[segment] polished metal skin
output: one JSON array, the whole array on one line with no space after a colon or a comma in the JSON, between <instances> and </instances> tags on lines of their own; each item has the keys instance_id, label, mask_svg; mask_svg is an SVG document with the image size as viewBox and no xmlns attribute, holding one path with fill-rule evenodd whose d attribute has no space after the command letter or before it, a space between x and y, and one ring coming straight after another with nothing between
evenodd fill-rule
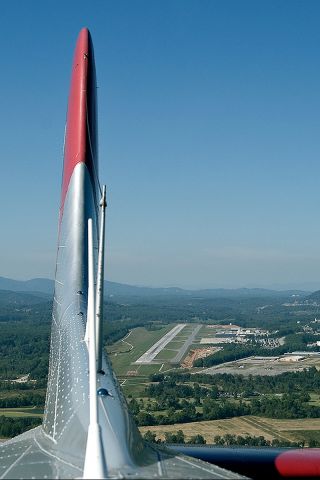
<instances>
[{"instance_id":1,"label":"polished metal skin","mask_svg":"<svg viewBox=\"0 0 320 480\"><path fill-rule=\"evenodd\" d=\"M89 371L90 367L86 332L88 301L88 218L92 219L94 256L94 279L97 275L100 188L98 178L95 68L92 41L87 28L80 32L76 47L72 73L66 129L62 190L59 223L58 246L53 306L49 372L44 420L42 426L25 433L2 445L0 451L0 478L83 478L85 457L91 446L88 436L90 413ZM198 460L155 448L144 442L129 413L126 403L107 357L102 353L102 369L90 378L96 378L97 408L95 415L101 435L101 450L104 455L104 478L182 478L243 478L238 475ZM89 479L91 474L88 466L84 475ZM90 466L90 456L85 463Z\"/></svg>"},{"instance_id":2,"label":"polished metal skin","mask_svg":"<svg viewBox=\"0 0 320 480\"><path fill-rule=\"evenodd\" d=\"M97 352L97 372L102 370L103 337L103 304L104 274L104 262L105 240L105 212L107 204L106 201L106 186L103 186L102 197L100 203L100 227L99 242L98 265L97 281L96 290L96 330Z\"/></svg>"}]
</instances>

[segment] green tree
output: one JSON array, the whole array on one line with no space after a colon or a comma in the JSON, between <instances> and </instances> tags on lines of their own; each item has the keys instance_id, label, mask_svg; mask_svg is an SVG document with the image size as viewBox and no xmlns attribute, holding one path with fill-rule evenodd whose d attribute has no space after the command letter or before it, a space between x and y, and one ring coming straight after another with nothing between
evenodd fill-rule
<instances>
[{"instance_id":1,"label":"green tree","mask_svg":"<svg viewBox=\"0 0 320 480\"><path fill-rule=\"evenodd\" d=\"M197 435L190 437L188 443L193 444L206 444L206 441L202 435L198 434Z\"/></svg>"},{"instance_id":2,"label":"green tree","mask_svg":"<svg viewBox=\"0 0 320 480\"><path fill-rule=\"evenodd\" d=\"M152 432L149 429L144 435L143 439L144 438L147 441L151 443L156 443L156 434Z\"/></svg>"}]
</instances>

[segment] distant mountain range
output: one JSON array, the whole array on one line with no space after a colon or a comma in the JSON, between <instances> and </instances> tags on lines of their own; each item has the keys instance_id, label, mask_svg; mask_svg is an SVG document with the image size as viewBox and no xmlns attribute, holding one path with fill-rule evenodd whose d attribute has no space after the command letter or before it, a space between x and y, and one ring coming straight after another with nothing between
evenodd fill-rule
<instances>
[{"instance_id":1,"label":"distant mountain range","mask_svg":"<svg viewBox=\"0 0 320 480\"><path fill-rule=\"evenodd\" d=\"M287 290L283 291L266 289L262 288L213 289L189 290L175 287L161 288L141 287L105 281L105 298L122 297L186 297L209 298L264 297L280 297L294 295L305 296L311 293L301 290ZM36 294L40 294L47 298L53 295L54 285L54 281L46 278L37 278L25 281L9 279L10 278L0 277L0 290L8 290L16 292L26 292Z\"/></svg>"},{"instance_id":2,"label":"distant mountain range","mask_svg":"<svg viewBox=\"0 0 320 480\"><path fill-rule=\"evenodd\" d=\"M18 292L35 292L48 294L52 295L54 287L54 281L50 279L44 278L37 278L25 281L17 280L10 279L5 277L0 277L0 290L8 290Z\"/></svg>"},{"instance_id":3,"label":"distant mountain range","mask_svg":"<svg viewBox=\"0 0 320 480\"><path fill-rule=\"evenodd\" d=\"M320 290L318 290L314 292L310 295L305 298L305 300L306 300L319 303L320 301Z\"/></svg>"},{"instance_id":4,"label":"distant mountain range","mask_svg":"<svg viewBox=\"0 0 320 480\"><path fill-rule=\"evenodd\" d=\"M20 291L4 290L0 289L0 304L1 310L5 306L13 306L17 307L22 306L26 306L26 305L30 306L46 302L52 303L52 295L40 292L35 293L33 292L24 292Z\"/></svg>"}]
</instances>

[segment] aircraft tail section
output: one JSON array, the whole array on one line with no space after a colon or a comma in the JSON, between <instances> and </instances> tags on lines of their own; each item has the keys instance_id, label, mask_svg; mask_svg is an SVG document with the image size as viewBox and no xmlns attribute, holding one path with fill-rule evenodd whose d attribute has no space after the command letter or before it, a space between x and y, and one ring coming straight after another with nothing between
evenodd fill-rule
<instances>
[{"instance_id":1,"label":"aircraft tail section","mask_svg":"<svg viewBox=\"0 0 320 480\"><path fill-rule=\"evenodd\" d=\"M90 428L89 373L90 366L86 332L88 299L88 218L92 218L94 255L94 279L97 275L100 187L98 178L96 80L93 47L90 34L86 28L80 32L76 47L72 72L65 138L64 166L59 223L59 233L53 315L49 375L45 415L43 429L47 437L53 442L59 456L81 468L90 451L87 447L88 432ZM96 376L98 426L101 433L101 446L105 456L105 472L108 477L137 475L140 479L156 475L167 478L188 478L187 472L191 469L201 478L215 471L211 466L208 471L193 463L187 466L181 461L179 467L175 469L171 454L156 452L144 443L128 411L126 402L106 356L102 354L102 361ZM88 474L87 461L84 473Z\"/></svg>"},{"instance_id":2,"label":"aircraft tail section","mask_svg":"<svg viewBox=\"0 0 320 480\"><path fill-rule=\"evenodd\" d=\"M91 183L91 187L94 194L98 194L97 190L99 185L98 172L98 150L97 127L97 100L96 73L92 40L88 29L85 28L80 31L75 50L72 69L70 91L68 105L65 135L63 176L61 193L60 220L62 219L64 205L69 186L75 167L79 164L83 163L87 168ZM97 204L98 205L99 198L96 198Z\"/></svg>"},{"instance_id":3,"label":"aircraft tail section","mask_svg":"<svg viewBox=\"0 0 320 480\"><path fill-rule=\"evenodd\" d=\"M43 425L1 445L0 478L82 478L94 478L97 471L101 478L201 478L239 478L239 476L203 462L171 453L164 449L156 449L143 441L128 411L126 403L107 357L102 355L101 364L94 373L95 359L91 356L97 353L90 346L95 330L90 323L91 337L86 335L88 316L88 261L90 257L90 322L96 318L92 306L92 279L97 278L100 187L98 178L96 80L93 48L89 30L83 29L79 34L73 62L65 137L64 162L59 220L58 246L53 307L50 358L46 403ZM93 461L102 456L103 469L90 468L91 455ZM88 246L88 222L90 218L90 229L90 252ZM89 406L94 406L95 422L91 419L93 410ZM97 456L97 444L101 453ZM91 388L89 392L89 369Z\"/></svg>"},{"instance_id":4,"label":"aircraft tail section","mask_svg":"<svg viewBox=\"0 0 320 480\"><path fill-rule=\"evenodd\" d=\"M65 137L63 174L59 223L58 245L53 308L49 373L45 415L43 427L46 433L55 442L61 441L66 435L66 448L83 450L88 418L87 406L88 400L88 353L84 338L86 323L88 287L88 262L87 229L88 217L93 219L94 244L97 245L99 191L97 151L96 89L94 57L92 43L88 29L83 29L78 37L72 70ZM75 429L84 434L68 438L68 431Z\"/></svg>"},{"instance_id":5,"label":"aircraft tail section","mask_svg":"<svg viewBox=\"0 0 320 480\"><path fill-rule=\"evenodd\" d=\"M79 35L75 51L71 80L65 138L63 177L59 221L58 247L53 308L49 372L45 413L43 429L48 438L55 444L59 454L76 458L83 463L85 457L90 419L89 384L89 355L86 334L88 299L88 219L92 218L94 262L94 279L97 275L100 189L98 178L97 133L96 80L93 48L89 30L83 29ZM109 470L117 469L121 465L132 465L133 459L143 449L143 442L128 413L126 404L107 359L103 354L101 368L97 375L97 390L100 390L98 402L99 423L102 434L103 445L108 445L107 466Z\"/></svg>"}]
</instances>

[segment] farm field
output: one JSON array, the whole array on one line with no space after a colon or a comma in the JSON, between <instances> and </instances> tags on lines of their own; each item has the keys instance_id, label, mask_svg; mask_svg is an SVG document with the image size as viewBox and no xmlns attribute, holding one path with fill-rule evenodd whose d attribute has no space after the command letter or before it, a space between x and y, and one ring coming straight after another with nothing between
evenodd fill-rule
<instances>
[{"instance_id":1,"label":"farm field","mask_svg":"<svg viewBox=\"0 0 320 480\"><path fill-rule=\"evenodd\" d=\"M213 443L213 439L217 435L223 436L227 434L238 435L263 436L267 440L280 439L278 440L301 441L305 440L306 444L312 439L320 440L320 419L305 419L283 420L252 416L246 416L227 419L196 422L189 423L168 425L138 427L143 434L149 430L156 434L157 438L164 439L165 432L170 432L175 433L179 430L182 430L187 440L194 436L195 432L203 436L208 444Z\"/></svg>"},{"instance_id":2,"label":"farm field","mask_svg":"<svg viewBox=\"0 0 320 480\"><path fill-rule=\"evenodd\" d=\"M263 436L266 440L271 440L275 439L301 442L304 441L306 445L312 440L320 441L320 419L296 419L292 420L272 419L262 417L250 416L242 416L228 419L194 422L180 424L138 427L142 434L146 433L149 430L157 435L158 439L164 440L165 432L175 433L179 430L183 431L187 442L196 433L202 435L208 444L213 443L215 435L225 436L226 434L237 435ZM43 417L43 410L32 407L22 407L20 408L14 408L0 409L0 416L12 417L16 418L21 417ZM136 394L142 393L144 385L137 384Z\"/></svg>"}]
</instances>

